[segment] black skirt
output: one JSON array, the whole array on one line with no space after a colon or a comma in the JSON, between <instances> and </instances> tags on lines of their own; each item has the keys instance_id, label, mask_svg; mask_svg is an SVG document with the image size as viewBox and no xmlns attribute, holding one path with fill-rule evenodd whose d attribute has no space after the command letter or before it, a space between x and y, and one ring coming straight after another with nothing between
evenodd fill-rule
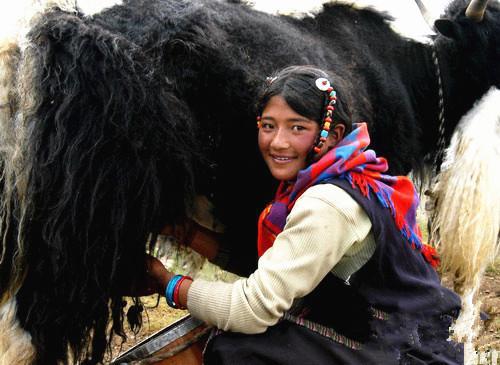
<instances>
[{"instance_id":1,"label":"black skirt","mask_svg":"<svg viewBox=\"0 0 500 365\"><path fill-rule=\"evenodd\" d=\"M406 318L404 323L394 316L389 319L375 319L372 326L374 330L370 338L362 343L348 338L324 326L308 321L288 319L268 328L265 333L249 335L238 333L215 331L208 342L204 354L204 365L216 365L307 364L307 365L342 364L362 365L367 364L396 365L421 365L426 364L463 365L463 346L448 340L448 330L452 318L444 316L425 322L410 321Z\"/></svg>"}]
</instances>

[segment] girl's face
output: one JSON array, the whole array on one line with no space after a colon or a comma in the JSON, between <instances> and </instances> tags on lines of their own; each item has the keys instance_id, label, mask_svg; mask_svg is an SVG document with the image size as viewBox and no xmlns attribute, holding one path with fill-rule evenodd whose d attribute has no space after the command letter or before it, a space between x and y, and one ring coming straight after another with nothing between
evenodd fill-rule
<instances>
[{"instance_id":1,"label":"girl's face","mask_svg":"<svg viewBox=\"0 0 500 365\"><path fill-rule=\"evenodd\" d=\"M313 120L307 118L295 112L286 102L283 97L276 95L271 98L263 110L261 118L261 127L258 134L258 144L263 157L273 177L279 180L294 180L297 176L298 172L307 166L307 157L319 132L319 125Z\"/></svg>"}]
</instances>

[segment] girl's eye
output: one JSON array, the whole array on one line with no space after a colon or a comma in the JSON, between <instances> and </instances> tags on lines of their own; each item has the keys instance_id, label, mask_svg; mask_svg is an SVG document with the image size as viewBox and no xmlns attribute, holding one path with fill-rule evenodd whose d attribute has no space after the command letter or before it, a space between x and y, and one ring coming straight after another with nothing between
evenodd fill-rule
<instances>
[{"instance_id":1,"label":"girl's eye","mask_svg":"<svg viewBox=\"0 0 500 365\"><path fill-rule=\"evenodd\" d=\"M306 128L300 125L294 125L292 128L293 131L298 131L296 132L301 131L306 129Z\"/></svg>"},{"instance_id":2,"label":"girl's eye","mask_svg":"<svg viewBox=\"0 0 500 365\"><path fill-rule=\"evenodd\" d=\"M272 129L275 127L270 123L262 122L261 124L261 128L264 129Z\"/></svg>"}]
</instances>

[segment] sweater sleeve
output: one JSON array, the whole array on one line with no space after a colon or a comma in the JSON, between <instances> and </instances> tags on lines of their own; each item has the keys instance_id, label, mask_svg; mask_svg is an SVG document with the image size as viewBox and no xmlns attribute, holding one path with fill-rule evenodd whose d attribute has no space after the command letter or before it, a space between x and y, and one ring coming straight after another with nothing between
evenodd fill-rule
<instances>
[{"instance_id":1,"label":"sweater sleeve","mask_svg":"<svg viewBox=\"0 0 500 365\"><path fill-rule=\"evenodd\" d=\"M363 240L368 234L371 228L371 224L365 212L345 191L333 185L326 184L311 187L299 198L289 215L284 229L277 237L273 246L258 260L258 269L247 278L240 279L233 283L209 282L202 280L195 280L190 287L187 306L192 315L223 330L247 333L261 333L276 323L291 306L294 300L310 293L336 264L352 245Z\"/></svg>"}]
</instances>

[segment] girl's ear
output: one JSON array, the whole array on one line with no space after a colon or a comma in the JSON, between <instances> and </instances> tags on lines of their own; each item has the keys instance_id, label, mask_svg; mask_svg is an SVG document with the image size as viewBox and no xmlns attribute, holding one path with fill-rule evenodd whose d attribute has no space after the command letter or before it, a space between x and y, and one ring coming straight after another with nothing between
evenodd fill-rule
<instances>
[{"instance_id":1,"label":"girl's ear","mask_svg":"<svg viewBox=\"0 0 500 365\"><path fill-rule=\"evenodd\" d=\"M327 147L327 151L333 148L343 139L345 131L345 125L341 124L338 124L334 126L334 127L330 132L327 139L325 143Z\"/></svg>"}]
</instances>

